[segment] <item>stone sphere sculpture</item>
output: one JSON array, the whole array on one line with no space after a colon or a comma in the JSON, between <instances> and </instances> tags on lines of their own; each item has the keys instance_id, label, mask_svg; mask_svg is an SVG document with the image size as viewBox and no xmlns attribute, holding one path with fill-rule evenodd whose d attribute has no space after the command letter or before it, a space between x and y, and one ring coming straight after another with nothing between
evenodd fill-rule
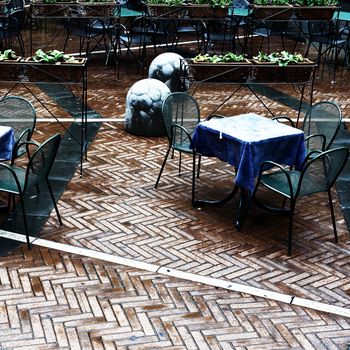
<instances>
[{"instance_id":1,"label":"stone sphere sculpture","mask_svg":"<svg viewBox=\"0 0 350 350\"><path fill-rule=\"evenodd\" d=\"M126 100L125 123L125 130L130 133L141 136L162 136L166 134L163 124L161 110L163 101L170 93L169 88L162 82L156 79L147 78L139 81L132 85L127 94Z\"/></svg>"},{"instance_id":2,"label":"stone sphere sculpture","mask_svg":"<svg viewBox=\"0 0 350 350\"><path fill-rule=\"evenodd\" d=\"M157 79L165 83L172 92L176 92L183 91L184 89L180 80L180 62L182 66L181 69L188 71L188 65L186 61L179 54L173 53L168 53L161 54L154 58L149 67L148 77ZM186 91L188 88L187 83L185 89Z\"/></svg>"}]
</instances>

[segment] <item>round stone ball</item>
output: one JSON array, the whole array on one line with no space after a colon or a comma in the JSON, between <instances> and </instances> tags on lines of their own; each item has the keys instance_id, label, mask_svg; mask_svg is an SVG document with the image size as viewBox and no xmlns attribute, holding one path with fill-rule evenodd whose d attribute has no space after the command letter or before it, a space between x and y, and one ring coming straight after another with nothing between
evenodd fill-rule
<instances>
[{"instance_id":1,"label":"round stone ball","mask_svg":"<svg viewBox=\"0 0 350 350\"><path fill-rule=\"evenodd\" d=\"M188 88L187 83L185 89L183 86L183 81L180 80L180 64L181 66L181 70L188 73L188 65L186 61L181 55L175 53L167 52L168 53L163 53L154 58L149 67L148 77L151 78L157 79L163 82L167 85L171 92L177 92L189 89Z\"/></svg>"},{"instance_id":2,"label":"round stone ball","mask_svg":"<svg viewBox=\"0 0 350 350\"><path fill-rule=\"evenodd\" d=\"M162 136L166 134L162 119L162 111L161 113L162 104L165 99L170 93L170 89L162 82L156 79L147 78L139 81L132 85L127 94L126 100L125 123L125 130L130 133L141 136Z\"/></svg>"}]
</instances>

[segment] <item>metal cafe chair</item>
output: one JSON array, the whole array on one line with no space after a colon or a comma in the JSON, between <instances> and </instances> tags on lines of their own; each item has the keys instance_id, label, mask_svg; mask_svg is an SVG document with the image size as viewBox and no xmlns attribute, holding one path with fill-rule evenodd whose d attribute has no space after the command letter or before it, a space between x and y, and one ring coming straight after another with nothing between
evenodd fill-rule
<instances>
[{"instance_id":1,"label":"metal cafe chair","mask_svg":"<svg viewBox=\"0 0 350 350\"><path fill-rule=\"evenodd\" d=\"M306 137L305 139L307 151L320 150L324 151L329 150L340 128L342 120L342 113L340 108L336 103L328 101L320 101L310 107L304 118L301 128L304 132ZM291 126L295 126L294 122L289 118L285 116L274 117L275 120L280 121L284 120L290 123Z\"/></svg>"},{"instance_id":2,"label":"metal cafe chair","mask_svg":"<svg viewBox=\"0 0 350 350\"><path fill-rule=\"evenodd\" d=\"M322 146L321 150L325 151L329 150L340 128L342 120L342 113L340 107L336 103L332 102L325 101L321 101L313 105L305 116L303 123L302 128L305 134L309 136L306 141L307 149L310 150L320 149L315 145L314 141L317 135L322 139ZM315 135L312 138L311 135Z\"/></svg>"},{"instance_id":3,"label":"metal cafe chair","mask_svg":"<svg viewBox=\"0 0 350 350\"><path fill-rule=\"evenodd\" d=\"M18 96L6 96L0 99L0 125L5 126L9 126L14 129L15 139L14 152L16 149L16 154L13 153L12 158L21 156L25 152L25 148L23 147L18 148L17 145L24 141L29 141L32 137L35 128L36 122L36 111L33 105L26 99L22 97Z\"/></svg>"},{"instance_id":4,"label":"metal cafe chair","mask_svg":"<svg viewBox=\"0 0 350 350\"><path fill-rule=\"evenodd\" d=\"M25 52L23 37L21 33L24 25L25 17L25 9L16 9L16 10L9 8L10 13L7 18L0 19L0 47L8 48L12 48L12 38L17 38L20 49L23 56Z\"/></svg>"},{"instance_id":5,"label":"metal cafe chair","mask_svg":"<svg viewBox=\"0 0 350 350\"><path fill-rule=\"evenodd\" d=\"M157 188L166 163L171 150L179 152L179 174L181 174L181 169L182 153L184 153L192 155L192 204L194 204L195 184L196 160L196 152L190 146L192 139L192 135L196 127L200 120L200 112L198 104L194 98L186 93L178 92L173 92L164 101L162 107L162 112L164 127L165 127L169 143L168 148L155 185L155 188ZM199 174L200 162L200 154L199 157L197 175Z\"/></svg>"},{"instance_id":6,"label":"metal cafe chair","mask_svg":"<svg viewBox=\"0 0 350 350\"><path fill-rule=\"evenodd\" d=\"M11 160L11 165L0 163L0 192L8 193L14 197L15 195L19 196L27 244L27 245L30 250L30 245L28 227L25 207L24 204L24 196L26 192L43 181L45 181L58 218L59 224L62 225L61 219L50 184L48 177L57 153L61 138L60 134L56 134L41 144L31 141L26 141L17 145L17 150L22 147L25 147L29 155L29 159L26 167L24 168L15 165L15 158ZM31 153L32 147L34 149Z\"/></svg>"},{"instance_id":7,"label":"metal cafe chair","mask_svg":"<svg viewBox=\"0 0 350 350\"><path fill-rule=\"evenodd\" d=\"M297 202L302 197L307 197L313 194L321 192L327 192L329 203L335 240L336 244L338 242L337 231L332 200L331 189L346 163L349 156L349 150L345 147L328 150L323 152L317 151L310 153L306 159L303 169L300 171L287 169L281 165L274 162L268 161L262 163L256 185L245 211L241 218L239 229L241 228L253 201L254 201L261 207L273 213L289 214L288 237L288 254L290 257L292 250L292 231L294 214ZM290 201L289 209L281 208L273 208L262 203L255 197L260 185L282 196L286 199ZM272 167L277 167L278 171L265 173L266 170Z\"/></svg>"},{"instance_id":8,"label":"metal cafe chair","mask_svg":"<svg viewBox=\"0 0 350 350\"><path fill-rule=\"evenodd\" d=\"M127 54L130 54L137 59L138 67L143 71L145 67L146 63L146 52L147 46L152 46L154 51L154 55L156 55L156 44L155 37L158 29L157 27L157 23L151 19L144 16L142 16L134 19L130 25L128 32L122 32L119 37L120 44L124 46L127 50Z\"/></svg>"},{"instance_id":9,"label":"metal cafe chair","mask_svg":"<svg viewBox=\"0 0 350 350\"><path fill-rule=\"evenodd\" d=\"M86 42L86 46L85 55L88 56L104 39L105 47L107 47L105 40L105 23L101 19L81 18L69 18L64 20L64 25L67 33L63 49L65 51L68 43L68 39L72 36L75 36L79 38L79 53L81 57L83 50ZM95 44L91 48L91 43Z\"/></svg>"}]
</instances>

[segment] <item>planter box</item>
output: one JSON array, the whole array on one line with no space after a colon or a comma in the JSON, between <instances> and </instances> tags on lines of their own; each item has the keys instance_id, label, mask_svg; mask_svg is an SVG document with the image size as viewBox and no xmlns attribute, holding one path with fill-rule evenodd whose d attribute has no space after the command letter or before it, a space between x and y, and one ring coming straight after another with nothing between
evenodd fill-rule
<instances>
[{"instance_id":1,"label":"planter box","mask_svg":"<svg viewBox=\"0 0 350 350\"><path fill-rule=\"evenodd\" d=\"M23 75L26 76L29 81L36 82L42 82L63 83L67 82L74 83L79 83L82 81L84 73L84 67L86 63L87 59L85 58L77 58L78 63L61 63L51 64L38 62L34 61L32 57L30 57L25 60Z\"/></svg>"},{"instance_id":2,"label":"planter box","mask_svg":"<svg viewBox=\"0 0 350 350\"><path fill-rule=\"evenodd\" d=\"M299 7L295 7L295 14L298 20L331 20L333 17L335 11L339 11L337 6L301 6Z\"/></svg>"},{"instance_id":3,"label":"planter box","mask_svg":"<svg viewBox=\"0 0 350 350\"><path fill-rule=\"evenodd\" d=\"M77 11L81 13L82 16L93 17L99 16L106 17L113 17L115 13L117 6L116 2L98 2L94 3L90 2L82 2L78 1Z\"/></svg>"},{"instance_id":4,"label":"planter box","mask_svg":"<svg viewBox=\"0 0 350 350\"><path fill-rule=\"evenodd\" d=\"M15 60L11 60L1 61L0 64L0 81L17 81L19 76L20 66L21 57L17 57L17 59Z\"/></svg>"},{"instance_id":5,"label":"planter box","mask_svg":"<svg viewBox=\"0 0 350 350\"><path fill-rule=\"evenodd\" d=\"M199 81L212 82L243 83L247 80L251 73L252 65L248 60L242 62L222 63L211 63L207 62L189 63L190 71L194 80Z\"/></svg>"},{"instance_id":6,"label":"planter box","mask_svg":"<svg viewBox=\"0 0 350 350\"><path fill-rule=\"evenodd\" d=\"M253 5L253 16L255 19L274 20L289 20L293 13L293 8L291 5L285 6L275 6L257 5Z\"/></svg>"},{"instance_id":7,"label":"planter box","mask_svg":"<svg viewBox=\"0 0 350 350\"><path fill-rule=\"evenodd\" d=\"M211 17L222 18L224 18L228 16L229 9L228 5L227 7L221 8L211 8Z\"/></svg>"},{"instance_id":8,"label":"planter box","mask_svg":"<svg viewBox=\"0 0 350 350\"><path fill-rule=\"evenodd\" d=\"M189 17L194 18L205 18L210 16L209 10L211 9L209 5L202 5L190 4L188 7L188 13Z\"/></svg>"},{"instance_id":9,"label":"planter box","mask_svg":"<svg viewBox=\"0 0 350 350\"><path fill-rule=\"evenodd\" d=\"M181 18L185 15L186 7L184 6L172 6L160 4L148 4L148 12L150 16L158 17L171 18Z\"/></svg>"},{"instance_id":10,"label":"planter box","mask_svg":"<svg viewBox=\"0 0 350 350\"><path fill-rule=\"evenodd\" d=\"M217 18L224 18L228 16L229 8L228 6L223 8L212 8L211 6L207 5L202 5L190 4L187 9L189 17L194 18L210 18L214 17Z\"/></svg>"},{"instance_id":11,"label":"planter box","mask_svg":"<svg viewBox=\"0 0 350 350\"><path fill-rule=\"evenodd\" d=\"M73 2L71 1L69 2L65 2L50 4L36 2L32 2L31 5L31 12L34 17L63 17L70 16L72 12L72 7L76 6L77 2Z\"/></svg>"},{"instance_id":12,"label":"planter box","mask_svg":"<svg viewBox=\"0 0 350 350\"><path fill-rule=\"evenodd\" d=\"M281 67L276 64L272 63L264 62L260 62L253 60L253 76L254 82L261 83L267 83L271 82L278 83L304 83L310 81L315 64L307 59L303 59L305 61L297 64L290 64L285 67Z\"/></svg>"},{"instance_id":13,"label":"planter box","mask_svg":"<svg viewBox=\"0 0 350 350\"><path fill-rule=\"evenodd\" d=\"M112 17L114 16L117 5L115 2L98 2L94 3L90 2L83 2L73 1L65 2L64 1L51 4L36 2L31 2L31 9L33 16L54 17L69 17L73 16L80 17Z\"/></svg>"}]
</instances>

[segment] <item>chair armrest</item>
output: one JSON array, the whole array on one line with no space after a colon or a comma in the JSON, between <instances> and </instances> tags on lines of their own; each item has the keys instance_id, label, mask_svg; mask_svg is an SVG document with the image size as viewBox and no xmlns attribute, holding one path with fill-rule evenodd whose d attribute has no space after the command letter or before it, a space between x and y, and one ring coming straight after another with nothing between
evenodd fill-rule
<instances>
[{"instance_id":1,"label":"chair armrest","mask_svg":"<svg viewBox=\"0 0 350 350\"><path fill-rule=\"evenodd\" d=\"M326 139L325 135L321 134L314 134L307 136L305 139L305 143L308 143L310 139L314 139L319 138L321 139L321 150L324 151L325 149Z\"/></svg>"},{"instance_id":2,"label":"chair armrest","mask_svg":"<svg viewBox=\"0 0 350 350\"><path fill-rule=\"evenodd\" d=\"M192 139L191 135L187 130L186 128L178 124L173 124L171 127L171 133L170 137L171 141L171 145L173 143L173 139L174 131L175 129L179 129L183 131L187 137L190 143L192 143Z\"/></svg>"},{"instance_id":3,"label":"chair armrest","mask_svg":"<svg viewBox=\"0 0 350 350\"><path fill-rule=\"evenodd\" d=\"M294 123L289 117L285 116L276 116L278 117L273 117L272 120L275 120L281 123L281 122L286 121L291 125L289 126L295 127L295 124Z\"/></svg>"},{"instance_id":4,"label":"chair armrest","mask_svg":"<svg viewBox=\"0 0 350 350\"><path fill-rule=\"evenodd\" d=\"M25 153L26 152L19 153L19 145L24 142L29 140L32 132L30 128L26 128L20 135L18 139L15 143L13 147L12 155L11 160L12 161L16 158L20 157L21 155Z\"/></svg>"},{"instance_id":5,"label":"chair armrest","mask_svg":"<svg viewBox=\"0 0 350 350\"><path fill-rule=\"evenodd\" d=\"M275 162L271 161L266 161L261 164L260 169L258 181L258 184L261 180L261 176L262 178L263 173L266 169L264 168L267 166L269 166L269 168L273 167L277 167L281 172L281 173L285 175L289 188L289 192L291 196L291 198L294 197L293 194L293 188L292 184L291 179L286 169L281 165Z\"/></svg>"},{"instance_id":6,"label":"chair armrest","mask_svg":"<svg viewBox=\"0 0 350 350\"><path fill-rule=\"evenodd\" d=\"M24 154L26 153L28 157L29 158L30 158L29 147L29 145L32 145L38 148L40 147L40 144L37 142L33 140L32 141L28 141L18 142L21 140L19 139L16 143L13 150L12 154L11 165L13 165L16 159L20 157ZM24 152L21 154L18 152L21 147L25 147L24 146L26 147L26 152ZM23 134L27 129L20 135L21 138Z\"/></svg>"}]
</instances>

